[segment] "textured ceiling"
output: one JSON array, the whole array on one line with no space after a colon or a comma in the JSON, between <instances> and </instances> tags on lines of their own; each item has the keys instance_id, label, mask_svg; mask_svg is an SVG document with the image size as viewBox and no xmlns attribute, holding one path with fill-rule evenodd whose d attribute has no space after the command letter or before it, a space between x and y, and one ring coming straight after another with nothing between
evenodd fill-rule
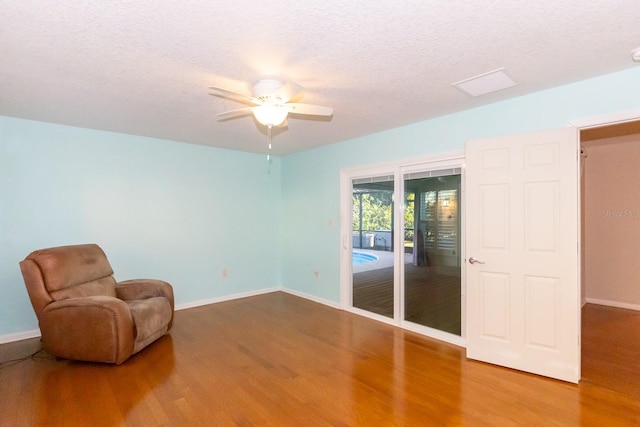
<instances>
[{"instance_id":1,"label":"textured ceiling","mask_svg":"<svg viewBox=\"0 0 640 427\"><path fill-rule=\"evenodd\" d=\"M179 1L135 0L112 2L57 0L28 1L0 0L0 114L11 116L266 154L266 132L249 116L218 122L214 114L244 106L209 94L208 86L219 86L249 94L254 80L266 77L295 80L306 88L301 102L334 107L332 120L289 119L288 126L273 133L273 154L282 155L377 132L488 103L636 66L629 52L640 45L640 6L637 0L483 0L477 1L447 0L384 1L378 0L325 0L321 2L282 0L276 2L191 0ZM473 99L450 84L503 66L518 85Z\"/></svg>"}]
</instances>

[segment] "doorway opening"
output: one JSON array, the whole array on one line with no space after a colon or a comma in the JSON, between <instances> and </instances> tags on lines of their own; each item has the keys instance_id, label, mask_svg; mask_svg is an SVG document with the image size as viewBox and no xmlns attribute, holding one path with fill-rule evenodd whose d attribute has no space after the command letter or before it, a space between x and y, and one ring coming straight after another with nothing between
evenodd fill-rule
<instances>
[{"instance_id":1,"label":"doorway opening","mask_svg":"<svg viewBox=\"0 0 640 427\"><path fill-rule=\"evenodd\" d=\"M640 178L638 163L640 159L640 120L582 130L580 135L581 145L581 166L580 186L581 190L582 248L582 301L598 304L640 310L640 294L636 285L640 272L640 265L636 261L640 239L640 189L636 184Z\"/></svg>"},{"instance_id":2,"label":"doorway opening","mask_svg":"<svg viewBox=\"0 0 640 427\"><path fill-rule=\"evenodd\" d=\"M640 274L640 266L636 260L640 245L640 192L636 184L640 178L637 162L640 158L640 120L582 129L581 134L581 173L580 177L582 234L581 245L581 282L583 308L582 341L582 370L584 379L615 391L628 394L632 392L639 397L638 390L628 385L640 383L640 366L635 361L640 350L640 295L638 291L637 278Z\"/></svg>"}]
</instances>

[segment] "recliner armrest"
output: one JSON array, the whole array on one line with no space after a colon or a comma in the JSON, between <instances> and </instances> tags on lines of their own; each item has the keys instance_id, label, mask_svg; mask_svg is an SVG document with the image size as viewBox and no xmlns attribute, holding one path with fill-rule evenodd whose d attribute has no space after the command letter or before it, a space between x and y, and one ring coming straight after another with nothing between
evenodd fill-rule
<instances>
[{"instance_id":1,"label":"recliner armrest","mask_svg":"<svg viewBox=\"0 0 640 427\"><path fill-rule=\"evenodd\" d=\"M52 302L45 307L41 313L39 321L42 338L45 349L61 357L77 360L111 362L120 364L132 354L135 342L135 329L130 310L125 302L117 298L106 296L90 296L73 298Z\"/></svg>"},{"instance_id":2,"label":"recliner armrest","mask_svg":"<svg viewBox=\"0 0 640 427\"><path fill-rule=\"evenodd\" d=\"M155 279L134 279L116 283L115 289L117 297L125 301L144 299L155 297L164 297L168 299L170 303L172 316L168 326L168 330L172 327L174 308L174 299L173 288L169 283Z\"/></svg>"}]
</instances>

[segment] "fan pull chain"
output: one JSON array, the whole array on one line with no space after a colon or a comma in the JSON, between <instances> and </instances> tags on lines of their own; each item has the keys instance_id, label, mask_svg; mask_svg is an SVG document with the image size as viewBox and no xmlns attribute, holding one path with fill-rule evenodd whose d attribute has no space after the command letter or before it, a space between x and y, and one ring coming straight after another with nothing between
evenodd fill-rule
<instances>
[{"instance_id":1,"label":"fan pull chain","mask_svg":"<svg viewBox=\"0 0 640 427\"><path fill-rule=\"evenodd\" d=\"M268 151L267 158L268 162L270 159L270 155L272 146L271 142L272 138L272 126L270 123L267 127L268 146Z\"/></svg>"}]
</instances>

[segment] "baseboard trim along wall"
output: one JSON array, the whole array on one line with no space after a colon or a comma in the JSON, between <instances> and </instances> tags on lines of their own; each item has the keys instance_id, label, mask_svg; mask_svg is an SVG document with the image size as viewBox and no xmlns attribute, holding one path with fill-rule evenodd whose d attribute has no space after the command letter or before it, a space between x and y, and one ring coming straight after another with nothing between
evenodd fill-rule
<instances>
[{"instance_id":1,"label":"baseboard trim along wall","mask_svg":"<svg viewBox=\"0 0 640 427\"><path fill-rule=\"evenodd\" d=\"M302 292L290 289L277 287L272 287L254 291L195 301L187 303L177 304L175 308L176 311L232 300L254 296L274 292L281 291L325 305L337 309L341 309L340 304ZM40 337L40 331L37 329L23 332L9 334L0 336L0 344L13 342ZM640 311L640 305L599 299L587 298L586 303L601 305L633 310ZM447 339L443 340L453 344L464 346L464 341L456 342L452 342Z\"/></svg>"},{"instance_id":2,"label":"baseboard trim along wall","mask_svg":"<svg viewBox=\"0 0 640 427\"><path fill-rule=\"evenodd\" d=\"M328 306L333 307L331 308L341 309L340 304L332 301L317 297L313 295L294 290L286 288L281 288L277 290L296 296L306 299Z\"/></svg>"},{"instance_id":3,"label":"baseboard trim along wall","mask_svg":"<svg viewBox=\"0 0 640 427\"><path fill-rule=\"evenodd\" d=\"M283 289L277 287L242 293L234 294L225 296L202 300L179 304L174 307L176 311L227 301L278 291ZM39 328L35 330L33 330L22 332L9 334L0 336L0 344L15 342L33 338L37 338L41 336Z\"/></svg>"},{"instance_id":4,"label":"baseboard trim along wall","mask_svg":"<svg viewBox=\"0 0 640 427\"><path fill-rule=\"evenodd\" d=\"M199 300L191 302L178 304L174 307L176 311L197 307L227 301L243 298L264 294L274 292L281 290L279 287L274 287L272 288L268 288L247 292L228 295L209 299Z\"/></svg>"},{"instance_id":5,"label":"baseboard trim along wall","mask_svg":"<svg viewBox=\"0 0 640 427\"><path fill-rule=\"evenodd\" d=\"M587 298L586 303L608 306L613 307L633 310L640 311L640 305L614 301L604 300L599 299Z\"/></svg>"},{"instance_id":6,"label":"baseboard trim along wall","mask_svg":"<svg viewBox=\"0 0 640 427\"><path fill-rule=\"evenodd\" d=\"M8 343L12 342L21 341L27 339L36 338L40 337L40 329L28 331L22 332L9 334L0 336L0 344Z\"/></svg>"}]
</instances>

